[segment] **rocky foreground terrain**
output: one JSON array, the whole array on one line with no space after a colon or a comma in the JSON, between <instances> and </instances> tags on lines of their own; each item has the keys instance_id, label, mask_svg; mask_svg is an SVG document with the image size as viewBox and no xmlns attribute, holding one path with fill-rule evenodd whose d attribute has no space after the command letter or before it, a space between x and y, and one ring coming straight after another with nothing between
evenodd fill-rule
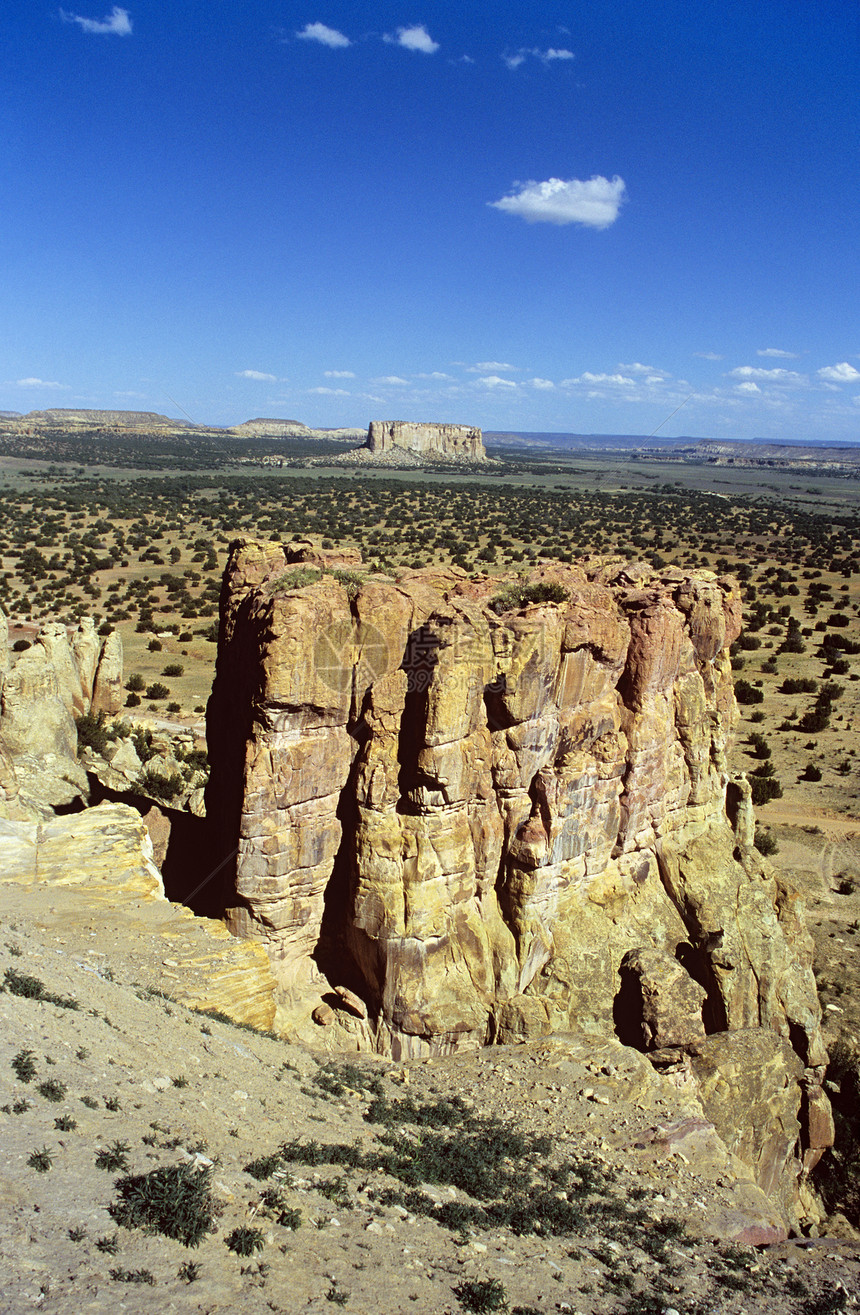
<instances>
[{"instance_id":1,"label":"rocky foreground terrain","mask_svg":"<svg viewBox=\"0 0 860 1315\"><path fill-rule=\"evenodd\" d=\"M2 1312L159 1311L324 1312L334 1306L382 1315L493 1310L606 1312L836 1312L856 1307L858 1243L834 1238L785 1240L755 1249L744 1240L764 1237L775 1216L747 1169L708 1122L684 1070L659 1074L638 1051L598 1034L561 1034L537 1041L403 1063L360 1057L332 1059L175 1002L200 984L189 926L157 935L142 895L85 919L69 915L68 887L1 886L0 1117L4 1145L0 1239L4 1268Z\"/></svg>"}]
</instances>

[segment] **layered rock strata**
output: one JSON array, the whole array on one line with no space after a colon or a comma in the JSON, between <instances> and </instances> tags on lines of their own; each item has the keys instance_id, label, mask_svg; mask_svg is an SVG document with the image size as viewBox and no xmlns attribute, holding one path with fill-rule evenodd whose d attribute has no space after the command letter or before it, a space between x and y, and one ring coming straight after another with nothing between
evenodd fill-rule
<instances>
[{"instance_id":1,"label":"layered rock strata","mask_svg":"<svg viewBox=\"0 0 860 1315\"><path fill-rule=\"evenodd\" d=\"M104 803L74 815L32 822L0 820L0 912L7 920L16 914L34 917L41 926L60 933L65 927L91 928L100 949L124 945L123 953L137 961L146 977L181 1003L199 1010L215 1010L252 1027L269 1030L276 1021L276 984L265 953L261 946L235 939L218 921L197 918L186 908L168 903L145 823L134 809L122 804Z\"/></svg>"},{"instance_id":2,"label":"layered rock strata","mask_svg":"<svg viewBox=\"0 0 860 1315\"><path fill-rule=\"evenodd\" d=\"M299 996L322 970L331 986L348 986L366 1006L361 1043L402 1058L576 1029L598 1030L706 1067L714 1036L744 1031L797 1057L784 1069L793 1116L780 1107L780 1127L794 1130L757 1155L778 1178L816 1160L830 1136L820 1082L826 1061L807 933L793 892L783 887L754 847L748 783L731 779L727 758L736 711L727 649L740 631L740 601L733 583L705 571L689 573L610 558L542 568L528 580L471 579L457 569L410 571L393 578L322 573L302 584L282 546L245 540L233 544L223 586L217 675L209 710L211 779L206 811L222 821L224 852L238 848L228 925L265 943L281 983ZM640 984L647 978L647 1006L629 988L633 950ZM675 965L661 983L660 955Z\"/></svg>"},{"instance_id":3,"label":"layered rock strata","mask_svg":"<svg viewBox=\"0 0 860 1315\"><path fill-rule=\"evenodd\" d=\"M366 446L371 453L379 454L403 451L436 459L452 459L476 462L487 460L481 429L469 426L439 423L420 423L400 421L372 421L369 426Z\"/></svg>"}]
</instances>

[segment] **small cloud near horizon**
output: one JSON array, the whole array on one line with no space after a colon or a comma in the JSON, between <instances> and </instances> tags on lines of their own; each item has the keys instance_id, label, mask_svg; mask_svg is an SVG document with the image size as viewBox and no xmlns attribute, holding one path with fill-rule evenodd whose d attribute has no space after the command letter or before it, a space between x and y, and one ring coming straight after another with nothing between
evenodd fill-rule
<instances>
[{"instance_id":1,"label":"small cloud near horizon","mask_svg":"<svg viewBox=\"0 0 860 1315\"><path fill-rule=\"evenodd\" d=\"M518 368L510 364L496 361L483 361L467 367L467 372L474 373L493 372L497 373L501 371L506 372L513 372Z\"/></svg>"},{"instance_id":2,"label":"small cloud near horizon","mask_svg":"<svg viewBox=\"0 0 860 1315\"><path fill-rule=\"evenodd\" d=\"M132 34L132 26L129 11L123 8L114 6L109 14L102 20L89 19L60 9L60 17L66 22L78 24L84 32L95 34L108 34L124 36Z\"/></svg>"},{"instance_id":3,"label":"small cloud near horizon","mask_svg":"<svg viewBox=\"0 0 860 1315\"><path fill-rule=\"evenodd\" d=\"M70 386L54 381L46 381L36 377L27 377L15 381L15 386L22 387L51 389L56 390L67 390Z\"/></svg>"},{"instance_id":4,"label":"small cloud near horizon","mask_svg":"<svg viewBox=\"0 0 860 1315\"><path fill-rule=\"evenodd\" d=\"M409 27L398 27L395 34L385 34L383 40L390 44L394 44L406 49L432 55L440 48L439 44L432 39L423 23Z\"/></svg>"},{"instance_id":5,"label":"small cloud near horizon","mask_svg":"<svg viewBox=\"0 0 860 1315\"><path fill-rule=\"evenodd\" d=\"M835 365L820 368L817 372L818 377L828 382L835 383L860 383L860 372L848 362L843 362Z\"/></svg>"},{"instance_id":6,"label":"small cloud near horizon","mask_svg":"<svg viewBox=\"0 0 860 1315\"><path fill-rule=\"evenodd\" d=\"M799 354L785 350L774 348L768 348L766 349L757 349L756 354L761 357L788 359L798 359Z\"/></svg>"},{"instance_id":7,"label":"small cloud near horizon","mask_svg":"<svg viewBox=\"0 0 860 1315\"><path fill-rule=\"evenodd\" d=\"M408 380L395 375L374 378L372 382L377 385L385 385L408 386Z\"/></svg>"},{"instance_id":8,"label":"small cloud near horizon","mask_svg":"<svg viewBox=\"0 0 860 1315\"><path fill-rule=\"evenodd\" d=\"M320 386L306 390L310 394L314 395L335 396L350 396L349 391L339 388L332 388Z\"/></svg>"},{"instance_id":9,"label":"small cloud near horizon","mask_svg":"<svg viewBox=\"0 0 860 1315\"><path fill-rule=\"evenodd\" d=\"M350 39L338 30L329 27L321 22L307 23L304 29L295 33L298 39L314 41L332 49L349 47L352 43Z\"/></svg>"},{"instance_id":10,"label":"small cloud near horizon","mask_svg":"<svg viewBox=\"0 0 860 1315\"><path fill-rule=\"evenodd\" d=\"M324 377L338 379L354 379L356 376L354 372L347 370L326 370L324 373Z\"/></svg>"},{"instance_id":11,"label":"small cloud near horizon","mask_svg":"<svg viewBox=\"0 0 860 1315\"><path fill-rule=\"evenodd\" d=\"M573 223L601 230L615 222L625 197L625 183L617 174L612 180L596 175L588 180L550 178L542 182L530 181L524 184L515 184L519 190L487 205L524 219L528 223L550 223L560 226Z\"/></svg>"},{"instance_id":12,"label":"small cloud near horizon","mask_svg":"<svg viewBox=\"0 0 860 1315\"><path fill-rule=\"evenodd\" d=\"M505 379L498 375L492 375L479 378L476 382L488 388L507 388L516 389L517 385L515 381Z\"/></svg>"},{"instance_id":13,"label":"small cloud near horizon","mask_svg":"<svg viewBox=\"0 0 860 1315\"><path fill-rule=\"evenodd\" d=\"M249 369L235 372L237 377L262 382L277 382L277 377L271 374Z\"/></svg>"},{"instance_id":14,"label":"small cloud near horizon","mask_svg":"<svg viewBox=\"0 0 860 1315\"><path fill-rule=\"evenodd\" d=\"M693 353L696 357L710 361L720 361L724 359L723 355L718 353L706 351L707 352L699 352Z\"/></svg>"},{"instance_id":15,"label":"small cloud near horizon","mask_svg":"<svg viewBox=\"0 0 860 1315\"><path fill-rule=\"evenodd\" d=\"M555 388L554 382L548 379L537 377L535 377L527 381L533 388L540 390L550 390Z\"/></svg>"}]
</instances>

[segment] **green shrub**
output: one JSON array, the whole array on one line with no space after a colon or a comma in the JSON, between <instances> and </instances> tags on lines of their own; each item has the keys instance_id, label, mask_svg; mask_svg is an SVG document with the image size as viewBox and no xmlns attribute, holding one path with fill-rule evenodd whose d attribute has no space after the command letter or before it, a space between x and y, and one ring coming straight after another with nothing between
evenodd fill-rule
<instances>
[{"instance_id":1,"label":"green shrub","mask_svg":"<svg viewBox=\"0 0 860 1315\"><path fill-rule=\"evenodd\" d=\"M140 693L145 689L146 681L141 673L132 673L126 682L125 687L128 691Z\"/></svg>"},{"instance_id":2,"label":"green shrub","mask_svg":"<svg viewBox=\"0 0 860 1315\"><path fill-rule=\"evenodd\" d=\"M145 1269L130 1270L115 1268L109 1270L110 1277L114 1281L133 1284L146 1284L154 1287L156 1280L150 1271Z\"/></svg>"},{"instance_id":3,"label":"green shrub","mask_svg":"<svg viewBox=\"0 0 860 1315\"><path fill-rule=\"evenodd\" d=\"M509 585L490 600L489 606L497 615L507 611L518 610L528 605L549 602L561 603L567 601L568 593L559 582L538 582L531 584L526 583Z\"/></svg>"},{"instance_id":4,"label":"green shrub","mask_svg":"<svg viewBox=\"0 0 860 1315\"><path fill-rule=\"evenodd\" d=\"M146 688L145 697L151 700L161 700L169 697L170 693L169 687L160 682L153 682Z\"/></svg>"},{"instance_id":5,"label":"green shrub","mask_svg":"<svg viewBox=\"0 0 860 1315\"><path fill-rule=\"evenodd\" d=\"M19 1080L23 1083L29 1083L36 1074L36 1066L34 1060L34 1052L30 1050L20 1050L11 1062L11 1066Z\"/></svg>"},{"instance_id":6,"label":"green shrub","mask_svg":"<svg viewBox=\"0 0 860 1315\"><path fill-rule=\"evenodd\" d=\"M54 1103L58 1103L64 1099L67 1093L67 1088L63 1082L52 1079L41 1082L37 1088L41 1096L47 1100Z\"/></svg>"},{"instance_id":7,"label":"green shrub","mask_svg":"<svg viewBox=\"0 0 860 1315\"><path fill-rule=\"evenodd\" d=\"M755 833L754 846L762 854L766 856L772 855L778 852L779 846L775 837L768 831L763 830L757 827Z\"/></svg>"},{"instance_id":8,"label":"green shrub","mask_svg":"<svg viewBox=\"0 0 860 1315\"><path fill-rule=\"evenodd\" d=\"M131 1147L125 1142L115 1141L108 1147L97 1152L95 1161L96 1167L110 1172L125 1171L129 1166L127 1157Z\"/></svg>"},{"instance_id":9,"label":"green shrub","mask_svg":"<svg viewBox=\"0 0 860 1315\"><path fill-rule=\"evenodd\" d=\"M490 1312L506 1310L508 1305L506 1291L502 1283L496 1279L487 1280L463 1280L454 1289L454 1293L463 1308L478 1315L483 1315Z\"/></svg>"},{"instance_id":10,"label":"green shrub","mask_svg":"<svg viewBox=\"0 0 860 1315\"><path fill-rule=\"evenodd\" d=\"M175 772L167 776L147 767L138 780L139 788L148 796L167 802L182 794L185 789L185 783L179 773Z\"/></svg>"},{"instance_id":11,"label":"green shrub","mask_svg":"<svg viewBox=\"0 0 860 1315\"><path fill-rule=\"evenodd\" d=\"M172 1238L190 1247L198 1246L206 1234L214 1231L216 1208L211 1191L211 1167L197 1169L188 1163L154 1169L147 1174L124 1177L117 1182L119 1197L108 1209L116 1222L128 1228L137 1227Z\"/></svg>"},{"instance_id":12,"label":"green shrub","mask_svg":"<svg viewBox=\"0 0 860 1315\"><path fill-rule=\"evenodd\" d=\"M315 583L321 578L323 573L321 569L307 566L296 566L270 582L266 587L269 594L303 588Z\"/></svg>"},{"instance_id":13,"label":"green shrub","mask_svg":"<svg viewBox=\"0 0 860 1315\"><path fill-rule=\"evenodd\" d=\"M7 968L4 973L3 988L11 994L25 998L33 999L56 1005L68 1009L77 1010L81 1007L78 1002L72 998L59 996L47 990L41 980L26 974L22 974L13 969Z\"/></svg>"},{"instance_id":14,"label":"green shrub","mask_svg":"<svg viewBox=\"0 0 860 1315\"><path fill-rule=\"evenodd\" d=\"M243 1226L234 1229L225 1239L225 1243L229 1249L238 1255L247 1257L264 1248L264 1236L261 1230L254 1228Z\"/></svg>"},{"instance_id":15,"label":"green shrub","mask_svg":"<svg viewBox=\"0 0 860 1315\"><path fill-rule=\"evenodd\" d=\"M763 702L763 692L745 680L738 680L735 685L735 696L738 703L742 705L751 705Z\"/></svg>"},{"instance_id":16,"label":"green shrub","mask_svg":"<svg viewBox=\"0 0 860 1315\"><path fill-rule=\"evenodd\" d=\"M771 800L781 798L783 793L782 789L778 781L772 777L754 776L749 779L752 791L752 803L757 806L763 805Z\"/></svg>"},{"instance_id":17,"label":"green shrub","mask_svg":"<svg viewBox=\"0 0 860 1315\"><path fill-rule=\"evenodd\" d=\"M168 677L181 677L184 673L184 666L180 663L171 662L167 664L162 671L162 675Z\"/></svg>"},{"instance_id":18,"label":"green shrub","mask_svg":"<svg viewBox=\"0 0 860 1315\"><path fill-rule=\"evenodd\" d=\"M117 739L125 727L121 727L115 723L109 724L104 710L96 713L88 712L83 714L76 720L78 749L87 747L99 753L103 754L108 745Z\"/></svg>"},{"instance_id":19,"label":"green shrub","mask_svg":"<svg viewBox=\"0 0 860 1315\"><path fill-rule=\"evenodd\" d=\"M49 1147L44 1147L39 1150L33 1152L29 1157L27 1161L28 1166L41 1173L46 1172L52 1168L53 1160Z\"/></svg>"}]
</instances>

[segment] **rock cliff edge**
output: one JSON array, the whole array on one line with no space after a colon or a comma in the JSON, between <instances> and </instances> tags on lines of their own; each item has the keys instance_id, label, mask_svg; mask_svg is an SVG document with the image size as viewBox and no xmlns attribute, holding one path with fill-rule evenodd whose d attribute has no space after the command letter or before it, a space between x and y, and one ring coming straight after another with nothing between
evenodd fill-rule
<instances>
[{"instance_id":1,"label":"rock cliff edge","mask_svg":"<svg viewBox=\"0 0 860 1315\"><path fill-rule=\"evenodd\" d=\"M819 1087L826 1062L808 937L796 899L754 847L749 785L727 766L736 710L727 648L740 632L740 599L733 583L704 570L691 573L605 558L541 568L527 579L471 578L456 569L404 571L395 579L345 570L307 550L240 539L232 547L223 585L217 674L208 714L211 772L206 812L221 821L224 852L237 849L227 918L232 931L264 942L281 984L316 1021L347 1020L357 1047L407 1058L573 1030L616 1035L668 1067L679 1066L712 1095L708 1116L726 1137L733 1121L720 1075L731 1074L732 1099L765 1111L742 1156L779 1198L832 1139L829 1109Z\"/></svg>"}]
</instances>

